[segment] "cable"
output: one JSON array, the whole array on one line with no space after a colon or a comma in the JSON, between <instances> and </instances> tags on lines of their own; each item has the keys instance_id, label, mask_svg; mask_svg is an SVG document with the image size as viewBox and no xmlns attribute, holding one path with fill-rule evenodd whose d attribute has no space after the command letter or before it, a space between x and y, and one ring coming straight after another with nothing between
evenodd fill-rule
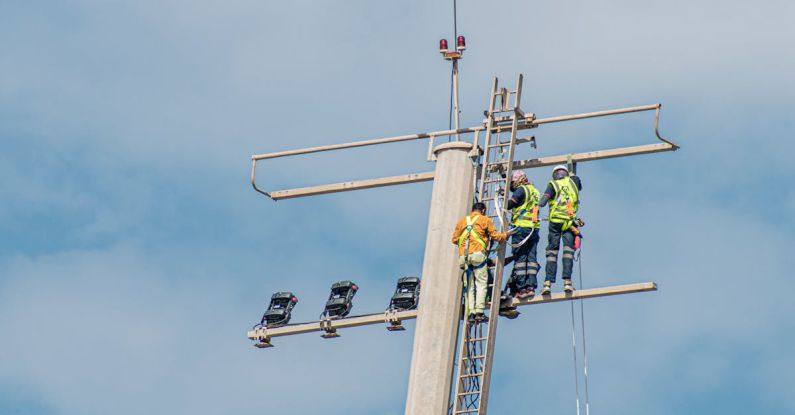
<instances>
[{"instance_id":1,"label":"cable","mask_svg":"<svg viewBox=\"0 0 795 415\"><path fill-rule=\"evenodd\" d=\"M573 302L570 302L571 308L571 316L572 338L573 357L574 365L574 378L575 382L576 404L576 411L577 415L580 415L580 399L579 386L577 361L576 342L575 322L574 315L574 306Z\"/></svg>"},{"instance_id":2,"label":"cable","mask_svg":"<svg viewBox=\"0 0 795 415\"><path fill-rule=\"evenodd\" d=\"M449 113L448 120L449 129L453 130L453 89L454 85L453 78L455 75L455 61L453 61L453 66L450 70L450 109ZM453 0L453 44L455 44L458 37L458 0ZM448 144L453 138L453 136L448 135L447 140Z\"/></svg>"},{"instance_id":3,"label":"cable","mask_svg":"<svg viewBox=\"0 0 795 415\"><path fill-rule=\"evenodd\" d=\"M453 102L454 90L453 92L454 84L453 78L454 76L454 72L452 68L451 70L450 81L450 91L449 114L449 129L452 129L453 121L453 106L454 108ZM452 141L451 140L451 136L448 136L448 142Z\"/></svg>"},{"instance_id":4,"label":"cable","mask_svg":"<svg viewBox=\"0 0 795 415\"><path fill-rule=\"evenodd\" d=\"M449 129L452 129L453 121L453 113L454 107L453 103L454 89L454 68L451 68L450 83L450 94L449 117ZM453 18L454 32L453 41L455 44L457 37L457 0L453 0ZM452 136L448 136L448 142L452 141Z\"/></svg>"},{"instance_id":5,"label":"cable","mask_svg":"<svg viewBox=\"0 0 795 415\"><path fill-rule=\"evenodd\" d=\"M588 374L587 367L588 369L586 342L586 331L584 313L584 302L581 298L579 301L580 305L583 350L584 370L585 392L585 405L586 415L589 415L589 391ZM582 264L581 260L582 252L582 248L580 248L577 259L578 263L579 283L581 290L583 287Z\"/></svg>"},{"instance_id":6,"label":"cable","mask_svg":"<svg viewBox=\"0 0 795 415\"><path fill-rule=\"evenodd\" d=\"M457 37L457 0L453 0L453 13L454 33L454 39L458 38Z\"/></svg>"}]
</instances>

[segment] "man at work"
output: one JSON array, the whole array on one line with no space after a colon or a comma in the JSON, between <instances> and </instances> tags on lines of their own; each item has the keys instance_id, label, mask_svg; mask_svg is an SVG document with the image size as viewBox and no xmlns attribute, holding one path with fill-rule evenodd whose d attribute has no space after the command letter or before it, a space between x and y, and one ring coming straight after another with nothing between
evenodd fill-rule
<instances>
[{"instance_id":1,"label":"man at work","mask_svg":"<svg viewBox=\"0 0 795 415\"><path fill-rule=\"evenodd\" d=\"M582 188L581 179L576 176L570 176L568 168L562 164L553 168L552 178L539 202L539 206L543 207L549 202L549 225L548 244L546 250L546 276L542 293L545 295L550 293L552 284L556 281L557 267L557 260L561 239L563 240L563 253L562 257L563 269L562 274L565 292L574 291L571 279L575 249L575 235L572 228L575 220L579 205L579 193Z\"/></svg>"},{"instance_id":2,"label":"man at work","mask_svg":"<svg viewBox=\"0 0 795 415\"><path fill-rule=\"evenodd\" d=\"M535 295L535 290L537 286L537 274L541 266L537 261L537 247L539 240L539 233L540 223L538 219L538 206L540 195L539 191L529 182L524 171L513 171L511 185L512 195L507 204L506 208L512 211L511 225L514 229L511 239L512 246L513 268L507 287L513 295L519 298L526 298Z\"/></svg>"},{"instance_id":3,"label":"man at work","mask_svg":"<svg viewBox=\"0 0 795 415\"><path fill-rule=\"evenodd\" d=\"M459 262L464 272L465 277L464 282L466 291L465 308L467 314L470 319L478 322L488 320L484 313L488 284L487 259L487 251L490 239L501 243L507 239L507 235L497 231L492 220L485 215L486 207L484 203L478 202L473 205L471 214L459 220L451 239L452 243L459 246Z\"/></svg>"}]
</instances>

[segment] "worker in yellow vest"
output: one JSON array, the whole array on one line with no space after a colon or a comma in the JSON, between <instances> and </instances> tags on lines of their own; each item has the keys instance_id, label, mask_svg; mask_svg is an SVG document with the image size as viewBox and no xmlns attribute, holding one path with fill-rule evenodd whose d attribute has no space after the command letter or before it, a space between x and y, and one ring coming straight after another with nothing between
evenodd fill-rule
<instances>
[{"instance_id":1,"label":"worker in yellow vest","mask_svg":"<svg viewBox=\"0 0 795 415\"><path fill-rule=\"evenodd\" d=\"M562 258L563 268L562 275L565 292L574 291L571 279L575 250L575 235L571 229L577 216L579 205L579 193L583 187L579 177L570 175L567 167L563 165L554 166L552 175L553 179L549 182L544 194L539 201L539 206L543 207L549 202L549 223L548 244L546 250L546 277L542 294L550 294L552 285L556 281L557 267L557 261L561 239L563 242L563 253Z\"/></svg>"},{"instance_id":2,"label":"worker in yellow vest","mask_svg":"<svg viewBox=\"0 0 795 415\"><path fill-rule=\"evenodd\" d=\"M537 287L537 275L541 265L537 261L537 248L539 240L540 223L538 217L540 193L529 181L524 171L519 170L513 172L511 186L512 194L507 204L506 208L511 210L512 215L511 224L513 228L511 239L513 263L513 267L510 278L507 284L507 288L511 295L521 299L533 296Z\"/></svg>"},{"instance_id":3,"label":"worker in yellow vest","mask_svg":"<svg viewBox=\"0 0 795 415\"><path fill-rule=\"evenodd\" d=\"M466 314L470 320L479 322L488 320L484 314L485 304L488 288L487 253L490 239L501 243L507 239L507 235L497 231L492 220L485 215L486 207L484 203L478 202L473 205L471 214L459 220L451 238L452 243L458 246L459 252L459 263L464 272L464 282L466 291L465 304Z\"/></svg>"}]
</instances>

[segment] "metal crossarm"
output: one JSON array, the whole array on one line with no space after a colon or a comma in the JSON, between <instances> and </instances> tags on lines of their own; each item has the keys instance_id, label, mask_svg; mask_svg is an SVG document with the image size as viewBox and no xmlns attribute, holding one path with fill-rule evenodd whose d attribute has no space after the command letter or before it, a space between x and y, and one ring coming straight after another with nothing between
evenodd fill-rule
<instances>
[{"instance_id":1,"label":"metal crossarm","mask_svg":"<svg viewBox=\"0 0 795 415\"><path fill-rule=\"evenodd\" d=\"M321 333L329 329L338 330L370 325L383 325L388 328L395 322L401 322L417 318L417 310L408 310L391 313L379 313L357 316L353 316L342 319L325 321L318 321L285 325L280 327L270 328L261 327L253 329L247 332L247 338L254 341L269 340L278 337L312 333ZM640 283L578 290L572 293L553 293L547 296L537 296L530 299L520 300L514 299L510 307L519 307L531 305L618 295L652 291L658 290L656 284L652 282ZM485 337L472 337L471 341L481 341Z\"/></svg>"},{"instance_id":2,"label":"metal crossarm","mask_svg":"<svg viewBox=\"0 0 795 415\"><path fill-rule=\"evenodd\" d=\"M659 116L662 104L648 105L537 119L533 113L525 113L519 108L511 108L512 114L496 117L493 113L479 126L398 136L322 146L263 154L251 155L251 184L254 190L275 201L279 200L387 186L422 182L433 180L434 172L415 173L398 176L360 180L294 189L276 190L266 191L257 184L257 163L261 161L316 153L385 144L429 139L429 155L434 138L439 137L467 134L474 134L474 144L478 143L479 133L485 131L487 136L498 135L512 131L536 128L541 125L647 111L655 111L654 132L660 143L648 145L596 151L572 155L575 162L595 160L677 150L678 146L659 134ZM561 159L565 161L568 155L561 155L532 160L514 162L514 169L559 164ZM503 100L515 95L511 93L505 94L498 93L494 98ZM509 146L509 142L495 144L492 148L503 149ZM524 138L515 140L514 145L532 141ZM508 103L500 101L500 108ZM508 110L494 110L502 114ZM519 162L527 165L517 166Z\"/></svg>"}]
</instances>

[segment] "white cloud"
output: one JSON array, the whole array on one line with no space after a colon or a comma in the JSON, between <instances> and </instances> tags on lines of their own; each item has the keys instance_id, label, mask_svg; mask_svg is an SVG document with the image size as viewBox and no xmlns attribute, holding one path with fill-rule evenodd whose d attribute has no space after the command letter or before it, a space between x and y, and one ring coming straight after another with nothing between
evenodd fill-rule
<instances>
[{"instance_id":1,"label":"white cloud","mask_svg":"<svg viewBox=\"0 0 795 415\"><path fill-rule=\"evenodd\" d=\"M103 4L77 1L44 10L32 5L0 6L0 54L16 64L0 68L0 136L9 149L0 156L0 219L24 230L55 216L60 230L70 214L87 218L64 235L46 235L57 242L47 254L29 246L14 246L0 256L0 330L9 334L1 346L0 379L61 413L235 413L244 411L401 413L412 332L389 335L381 327L353 330L328 343L312 335L278 341L276 350L255 351L242 335L271 291L291 288L300 294L295 320L311 320L319 313L330 282L351 278L364 287L356 300L357 311L381 311L396 277L420 269L429 186L420 185L273 203L252 192L247 184L248 154L339 141L447 128L448 70L433 48L438 37L449 36L449 4L428 3L319 5L308 2L164 2ZM667 413L695 391L709 392L746 374L732 360L753 352L750 366L758 384L743 395L790 409L784 345L791 343L789 316L787 233L793 222L784 212L759 213L755 188L761 180L788 180L791 120L783 105L795 95L789 78L795 64L789 51L791 3L770 1L750 6L709 2L529 4L505 1L497 5L459 2L459 27L470 43L462 67L463 124L478 124L492 75L512 85L518 72L526 73L525 108L544 116L663 101L663 133L684 146L679 153L582 165L587 220L585 261L587 285L658 280L660 292L587 302L593 408L618 413ZM501 324L492 401L495 413L532 405L538 410L571 411L573 404L567 304L528 309L522 319ZM261 179L269 186L279 187L430 170L422 143L265 165ZM653 140L648 116L537 130L543 152L581 151ZM76 248L73 232L94 248ZM795 204L785 185L782 208ZM497 8L503 21L487 22ZM532 172L540 182L547 172Z\"/></svg>"}]
</instances>

